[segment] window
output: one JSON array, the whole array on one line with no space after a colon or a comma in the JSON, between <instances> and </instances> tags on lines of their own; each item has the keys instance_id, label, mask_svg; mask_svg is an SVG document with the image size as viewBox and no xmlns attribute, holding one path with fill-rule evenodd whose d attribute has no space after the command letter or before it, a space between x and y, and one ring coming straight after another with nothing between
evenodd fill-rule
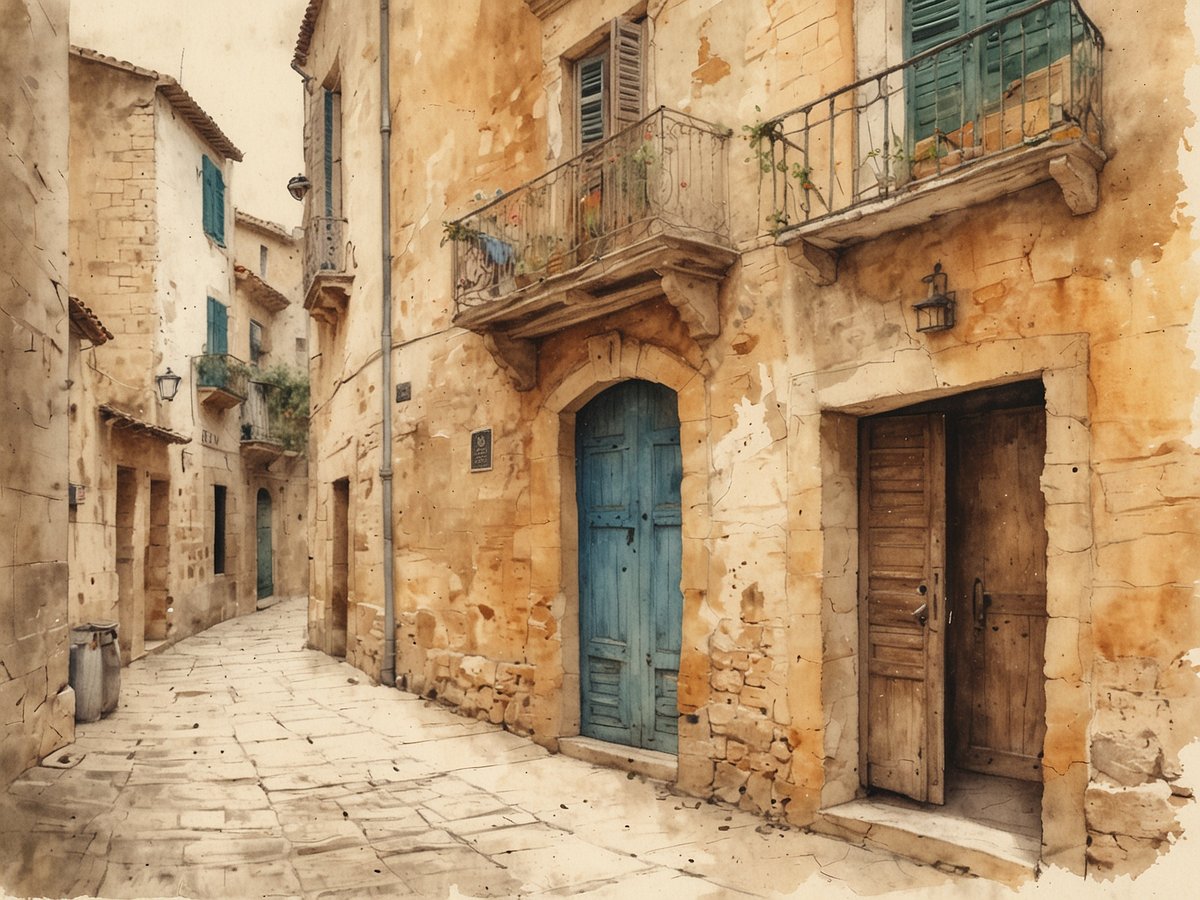
<instances>
[{"instance_id":1,"label":"window","mask_svg":"<svg viewBox=\"0 0 1200 900\"><path fill-rule=\"evenodd\" d=\"M268 255L268 249L266 245L260 245L259 266L259 276L265 279L267 277Z\"/></svg>"},{"instance_id":2,"label":"window","mask_svg":"<svg viewBox=\"0 0 1200 900\"><path fill-rule=\"evenodd\" d=\"M936 54L916 66L909 86L908 121L909 133L917 142L936 133L951 133L998 105L1005 89L1037 72L1045 72L1054 61L1068 52L1070 37L1068 4L1055 4L1005 23L970 43ZM1031 5L1034 0L905 0L905 57L910 57Z\"/></svg>"},{"instance_id":3,"label":"window","mask_svg":"<svg viewBox=\"0 0 1200 900\"><path fill-rule=\"evenodd\" d=\"M250 320L249 325L249 354L251 364L258 365L260 361L266 353L266 348L264 342L264 330L262 324L254 320Z\"/></svg>"},{"instance_id":4,"label":"window","mask_svg":"<svg viewBox=\"0 0 1200 900\"><path fill-rule=\"evenodd\" d=\"M322 157L321 162L323 215L327 217L340 217L342 205L341 200L341 175L340 171L341 151L341 96L337 90L322 88Z\"/></svg>"},{"instance_id":5,"label":"window","mask_svg":"<svg viewBox=\"0 0 1200 900\"><path fill-rule=\"evenodd\" d=\"M223 247L225 246L225 188L221 169L205 154L202 159L202 210L203 230L214 242Z\"/></svg>"},{"instance_id":6,"label":"window","mask_svg":"<svg viewBox=\"0 0 1200 900\"><path fill-rule=\"evenodd\" d=\"M214 485L213 492L214 523L213 540L213 558L214 574L224 574L226 569L226 485Z\"/></svg>"},{"instance_id":7,"label":"window","mask_svg":"<svg viewBox=\"0 0 1200 900\"><path fill-rule=\"evenodd\" d=\"M580 152L639 120L643 113L643 27L641 23L617 18L610 23L608 35L604 41L574 64L575 100L576 111L575 126Z\"/></svg>"},{"instance_id":8,"label":"window","mask_svg":"<svg viewBox=\"0 0 1200 900\"><path fill-rule=\"evenodd\" d=\"M228 354L228 308L213 297L207 297L207 339L206 346L208 354Z\"/></svg>"}]
</instances>

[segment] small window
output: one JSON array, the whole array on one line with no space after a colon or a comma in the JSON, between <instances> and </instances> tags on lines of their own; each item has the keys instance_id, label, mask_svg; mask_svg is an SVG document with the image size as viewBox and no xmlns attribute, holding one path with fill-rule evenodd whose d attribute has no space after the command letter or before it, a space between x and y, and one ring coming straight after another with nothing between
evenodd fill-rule
<instances>
[{"instance_id":1,"label":"small window","mask_svg":"<svg viewBox=\"0 0 1200 900\"><path fill-rule=\"evenodd\" d=\"M249 348L250 362L254 365L258 365L260 361L266 352L264 340L264 332L262 324L254 320L250 320L249 327Z\"/></svg>"},{"instance_id":2,"label":"small window","mask_svg":"<svg viewBox=\"0 0 1200 900\"><path fill-rule=\"evenodd\" d=\"M214 509L213 558L214 574L224 574L226 569L226 485L214 485L213 502Z\"/></svg>"},{"instance_id":3,"label":"small window","mask_svg":"<svg viewBox=\"0 0 1200 900\"><path fill-rule=\"evenodd\" d=\"M205 154L202 159L202 216L204 233L220 246L225 247L225 189L222 170Z\"/></svg>"},{"instance_id":4,"label":"small window","mask_svg":"<svg viewBox=\"0 0 1200 900\"><path fill-rule=\"evenodd\" d=\"M265 279L267 278L268 256L268 249L266 245L260 245L259 266L259 276Z\"/></svg>"},{"instance_id":5,"label":"small window","mask_svg":"<svg viewBox=\"0 0 1200 900\"><path fill-rule=\"evenodd\" d=\"M207 341L206 346L208 354L228 354L228 308L213 297L207 297Z\"/></svg>"}]
</instances>

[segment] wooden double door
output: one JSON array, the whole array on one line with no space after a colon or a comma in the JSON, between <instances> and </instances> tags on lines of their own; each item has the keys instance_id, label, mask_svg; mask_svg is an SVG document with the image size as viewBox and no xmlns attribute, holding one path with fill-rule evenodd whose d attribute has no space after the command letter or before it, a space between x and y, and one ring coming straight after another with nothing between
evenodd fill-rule
<instances>
[{"instance_id":1,"label":"wooden double door","mask_svg":"<svg viewBox=\"0 0 1200 900\"><path fill-rule=\"evenodd\" d=\"M1045 409L1040 405L966 410L889 416L863 420L861 438L860 525L860 622L862 638L862 768L864 783L932 803L943 803L946 766L1040 782L1045 725L1046 536L1040 479L1045 453Z\"/></svg>"},{"instance_id":2,"label":"wooden double door","mask_svg":"<svg viewBox=\"0 0 1200 900\"><path fill-rule=\"evenodd\" d=\"M682 614L680 486L682 471L676 394L661 385L636 380L620 383L597 396L578 413L576 421L576 464L579 534L581 733L598 739L673 753L677 751L678 713L676 685L679 665Z\"/></svg>"}]
</instances>

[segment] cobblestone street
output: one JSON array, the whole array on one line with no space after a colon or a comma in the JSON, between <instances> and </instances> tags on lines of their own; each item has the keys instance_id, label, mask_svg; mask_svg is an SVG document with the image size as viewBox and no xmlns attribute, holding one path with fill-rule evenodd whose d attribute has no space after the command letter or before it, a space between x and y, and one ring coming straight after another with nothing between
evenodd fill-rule
<instances>
[{"instance_id":1,"label":"cobblestone street","mask_svg":"<svg viewBox=\"0 0 1200 900\"><path fill-rule=\"evenodd\" d=\"M360 671L303 647L304 601L295 600L222 624L124 669L120 709L106 720L79 727L78 740L17 780L0 803L0 888L15 896L196 897L315 896L563 896L660 897L773 896L805 891L873 894L900 889L957 893L967 882L928 867L811 834L776 828L751 815L672 794L665 785L557 755L496 727L460 717L410 694L367 683Z\"/></svg>"}]
</instances>

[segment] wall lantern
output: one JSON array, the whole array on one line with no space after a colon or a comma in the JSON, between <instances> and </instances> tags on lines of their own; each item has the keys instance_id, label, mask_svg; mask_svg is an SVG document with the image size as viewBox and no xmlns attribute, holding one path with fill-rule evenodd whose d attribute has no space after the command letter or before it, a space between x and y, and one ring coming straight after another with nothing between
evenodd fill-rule
<instances>
[{"instance_id":1,"label":"wall lantern","mask_svg":"<svg viewBox=\"0 0 1200 900\"><path fill-rule=\"evenodd\" d=\"M932 273L923 277L922 282L929 285L929 292L927 298L913 306L917 316L917 332L931 332L947 330L955 325L955 292L947 292L948 278L942 269L942 264L937 262Z\"/></svg>"},{"instance_id":2,"label":"wall lantern","mask_svg":"<svg viewBox=\"0 0 1200 900\"><path fill-rule=\"evenodd\" d=\"M287 189L290 195L297 201L302 201L312 186L310 181L304 174L299 174L288 180Z\"/></svg>"},{"instance_id":3,"label":"wall lantern","mask_svg":"<svg viewBox=\"0 0 1200 900\"><path fill-rule=\"evenodd\" d=\"M165 401L172 401L175 397L180 383L182 379L168 367L166 374L158 375L155 379L160 398Z\"/></svg>"}]
</instances>

